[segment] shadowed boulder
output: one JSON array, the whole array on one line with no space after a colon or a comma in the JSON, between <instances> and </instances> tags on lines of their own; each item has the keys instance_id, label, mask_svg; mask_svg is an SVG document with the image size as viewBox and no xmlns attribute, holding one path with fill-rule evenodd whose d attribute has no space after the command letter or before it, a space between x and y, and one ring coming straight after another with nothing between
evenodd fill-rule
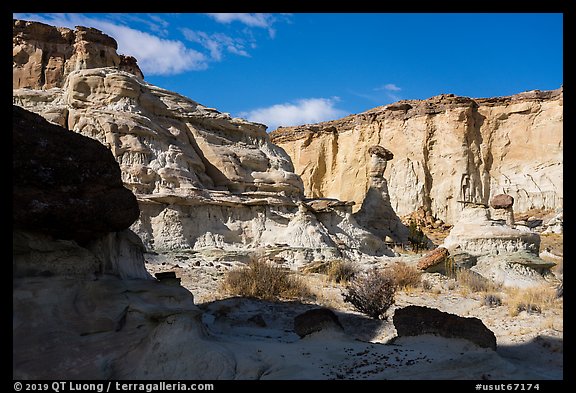
<instances>
[{"instance_id":1,"label":"shadowed boulder","mask_svg":"<svg viewBox=\"0 0 576 393\"><path fill-rule=\"evenodd\" d=\"M323 330L330 330L343 331L343 328L338 318L334 312L326 308L319 308L315 309L309 310L296 316L294 320L294 330L301 338L313 333Z\"/></svg>"},{"instance_id":2,"label":"shadowed boulder","mask_svg":"<svg viewBox=\"0 0 576 393\"><path fill-rule=\"evenodd\" d=\"M393 317L393 322L397 331L398 337L407 336L416 336L425 334L429 334L441 336L448 338L460 338L468 340L483 348L490 348L496 351L496 338L493 332L486 327L480 319L473 317L461 317L457 315L448 313L432 308L411 305L400 309L397 309Z\"/></svg>"},{"instance_id":3,"label":"shadowed boulder","mask_svg":"<svg viewBox=\"0 0 576 393\"><path fill-rule=\"evenodd\" d=\"M107 233L120 231L129 227L139 217L139 209L135 195L123 186L119 167L112 154L105 146L95 140L70 131L46 121L43 117L25 110L13 105L13 229L22 229L45 233L61 239L70 239L82 242L96 239Z\"/></svg>"}]
</instances>

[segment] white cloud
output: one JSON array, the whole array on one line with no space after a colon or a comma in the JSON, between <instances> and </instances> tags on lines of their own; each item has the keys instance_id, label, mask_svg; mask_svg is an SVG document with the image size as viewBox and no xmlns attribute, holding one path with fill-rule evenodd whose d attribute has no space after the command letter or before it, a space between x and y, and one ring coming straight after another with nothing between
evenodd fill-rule
<instances>
[{"instance_id":1,"label":"white cloud","mask_svg":"<svg viewBox=\"0 0 576 393\"><path fill-rule=\"evenodd\" d=\"M273 22L273 18L271 14L259 13L209 13L207 14L218 22L227 24L234 21L238 21L252 27L259 27L266 28L270 27Z\"/></svg>"},{"instance_id":2,"label":"white cloud","mask_svg":"<svg viewBox=\"0 0 576 393\"><path fill-rule=\"evenodd\" d=\"M205 55L195 50L186 47L181 41L162 39L153 35L123 26L118 26L105 22L101 22L96 25L98 28L114 37L118 43L120 53L132 55L138 60L138 63L144 74L159 75L168 75L181 73L186 71L207 69L207 60Z\"/></svg>"},{"instance_id":3,"label":"white cloud","mask_svg":"<svg viewBox=\"0 0 576 393\"><path fill-rule=\"evenodd\" d=\"M78 26L94 27L113 37L118 42L118 53L133 56L137 59L140 67L145 75L171 75L193 70L207 69L207 59L205 55L195 50L186 47L182 41L163 39L151 34L128 27L116 24L100 19L87 17L81 14L48 14L44 16L29 14L14 15L22 19L38 21L52 25L72 28Z\"/></svg>"},{"instance_id":4,"label":"white cloud","mask_svg":"<svg viewBox=\"0 0 576 393\"><path fill-rule=\"evenodd\" d=\"M240 113L240 116L254 122L265 124L268 126L268 130L273 130L281 126L292 126L336 119L348 115L349 113L335 107L336 103L340 100L336 97L330 98L312 98L300 99L290 103L277 104L269 107L259 108L246 112Z\"/></svg>"},{"instance_id":5,"label":"white cloud","mask_svg":"<svg viewBox=\"0 0 576 393\"><path fill-rule=\"evenodd\" d=\"M276 31L271 27L277 19L272 14L266 13L208 13L206 14L220 23L229 24L236 21L240 22L250 27L266 28L271 38L275 38Z\"/></svg>"},{"instance_id":6,"label":"white cloud","mask_svg":"<svg viewBox=\"0 0 576 393\"><path fill-rule=\"evenodd\" d=\"M211 59L219 62L222 58L222 51L225 50L230 53L247 57L251 57L245 49L245 43L243 39L239 38L233 38L221 33L208 34L201 31L196 31L186 28L182 28L181 31L185 38L188 40L199 44L209 51Z\"/></svg>"},{"instance_id":7,"label":"white cloud","mask_svg":"<svg viewBox=\"0 0 576 393\"><path fill-rule=\"evenodd\" d=\"M401 91L402 89L396 85L392 83L389 83L374 89L375 90L379 90L396 91Z\"/></svg>"}]
</instances>

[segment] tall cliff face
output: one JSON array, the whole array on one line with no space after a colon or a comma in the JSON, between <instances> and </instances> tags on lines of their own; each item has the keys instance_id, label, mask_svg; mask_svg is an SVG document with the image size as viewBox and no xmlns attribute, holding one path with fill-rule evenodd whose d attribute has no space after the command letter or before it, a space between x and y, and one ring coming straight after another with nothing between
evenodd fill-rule
<instances>
[{"instance_id":1,"label":"tall cliff face","mask_svg":"<svg viewBox=\"0 0 576 393\"><path fill-rule=\"evenodd\" d=\"M138 197L141 214L132 227L149 248L158 250L190 248L196 249L211 248L229 249L262 247L284 244L292 248L321 251L304 252L307 258L314 258L313 254L338 257L341 253L340 244L353 249L380 255L390 251L382 242L356 224L347 205L332 204L318 216L310 203L303 200L303 184L285 151L272 143L263 125L231 117L180 95L146 83L140 76L123 70L112 39L93 29L80 28L75 32L24 21L14 21L14 104L41 115L51 122L99 141L110 149L120 166L123 184ZM63 71L47 83L43 73L32 82L21 82L27 79L18 76L25 70L46 70L57 52L66 54L67 59L90 58L94 50L85 49L106 47L102 62L87 60L71 71L65 64ZM26 63L20 58L34 47L44 48ZM77 37L62 42L61 36Z\"/></svg>"},{"instance_id":2,"label":"tall cliff face","mask_svg":"<svg viewBox=\"0 0 576 393\"><path fill-rule=\"evenodd\" d=\"M19 20L13 20L13 88L50 89L54 87L61 87L70 73L75 70L102 67L117 67L122 70L129 72L143 79L143 75L134 58L117 54L117 44L114 39L93 28L77 27L75 31L67 28L50 26L42 23Z\"/></svg>"},{"instance_id":3,"label":"tall cliff face","mask_svg":"<svg viewBox=\"0 0 576 393\"><path fill-rule=\"evenodd\" d=\"M406 100L341 119L312 125L281 128L271 133L271 140L285 149L291 157L298 174L302 177L307 197L328 197L355 201L358 209L369 186L369 148L374 145L387 146L396 158L389 163L386 173L391 203L397 215L406 215L423 206L445 222L455 223L464 205L458 201L467 200L487 204L492 195L503 193L513 195L515 202L515 210L521 212L534 208L555 209L563 206L562 164L563 160L563 89L551 91L531 91L512 96L486 99L474 99L449 95L441 95L425 100Z\"/></svg>"}]
</instances>

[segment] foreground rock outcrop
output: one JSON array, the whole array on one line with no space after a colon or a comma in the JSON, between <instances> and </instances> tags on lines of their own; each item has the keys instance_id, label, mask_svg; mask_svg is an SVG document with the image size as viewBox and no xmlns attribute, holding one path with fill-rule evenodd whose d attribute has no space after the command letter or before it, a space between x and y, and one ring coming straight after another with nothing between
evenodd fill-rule
<instances>
[{"instance_id":1,"label":"foreground rock outcrop","mask_svg":"<svg viewBox=\"0 0 576 393\"><path fill-rule=\"evenodd\" d=\"M496 350L497 344L495 334L487 328L479 318L467 318L437 310L433 308L411 305L396 310L393 317L393 321L399 337L429 334L437 335L450 338L462 338L473 342L480 347Z\"/></svg>"},{"instance_id":2,"label":"foreground rock outcrop","mask_svg":"<svg viewBox=\"0 0 576 393\"><path fill-rule=\"evenodd\" d=\"M116 45L114 39L95 29L79 28L75 31L51 27L39 23L14 20L14 58L13 103L39 114L51 122L97 140L109 148L120 167L123 184L137 196L141 216L130 228L139 235L148 249L159 251L179 249L203 250L216 249L233 251L260 248L273 248L273 252L301 262L314 259L335 258L347 254L394 255L384 242L358 225L349 205L336 203L317 210L315 200L304 200L302 180L295 173L289 156L279 147L271 143L264 125L249 122L201 105L191 99L146 83L138 72L126 68L115 51ZM57 72L47 75L55 61L62 65Z\"/></svg>"},{"instance_id":3,"label":"foreground rock outcrop","mask_svg":"<svg viewBox=\"0 0 576 393\"><path fill-rule=\"evenodd\" d=\"M132 379L229 378L234 375L235 362L233 355L217 345L209 342L200 322L201 313L194 304L192 294L182 287L166 285L153 279L145 268L142 243L138 237L127 228L138 216L137 200L121 184L119 168L108 149L91 139L50 124L39 116L15 107L13 129L14 172L13 199L30 197L14 204L13 217L13 379ZM40 221L31 220L29 199L41 208L50 210L49 221L44 210L39 210ZM114 204L109 211L100 211L95 196L104 204ZM110 221L112 216L122 217L122 222ZM85 231L88 223L95 229L91 232ZM131 213L128 217L120 214L121 209ZM158 359L162 359L163 367L158 367ZM62 191L68 187L70 195Z\"/></svg>"},{"instance_id":4,"label":"foreground rock outcrop","mask_svg":"<svg viewBox=\"0 0 576 393\"><path fill-rule=\"evenodd\" d=\"M296 173L302 177L306 195L310 197L328 197L354 201L359 208L370 183L369 147L376 145L393 147L394 159L388 163L387 175L391 206L398 215L405 216L422 207L434 216L449 224L455 224L463 207L457 201L467 201L488 204L493 195L504 193L513 196L516 212L524 212L532 208L561 209L563 205L563 87L552 91L532 91L504 97L474 99L445 94L422 100L405 100L340 119L317 124L281 128L271 133L271 140L286 150L292 159Z\"/></svg>"},{"instance_id":5,"label":"foreground rock outcrop","mask_svg":"<svg viewBox=\"0 0 576 393\"><path fill-rule=\"evenodd\" d=\"M140 212L135 196L123 186L118 165L109 150L93 139L79 135L47 122L40 116L25 110L17 106L13 106L13 201L14 229L32 228L62 239L71 239L79 241L92 240L110 232L114 232L126 229L138 218Z\"/></svg>"}]
</instances>

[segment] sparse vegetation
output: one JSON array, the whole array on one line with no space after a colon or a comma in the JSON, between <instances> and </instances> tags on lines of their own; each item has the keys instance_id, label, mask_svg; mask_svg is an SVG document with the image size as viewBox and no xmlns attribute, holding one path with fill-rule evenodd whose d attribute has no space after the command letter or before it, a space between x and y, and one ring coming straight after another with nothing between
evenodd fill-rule
<instances>
[{"instance_id":1,"label":"sparse vegetation","mask_svg":"<svg viewBox=\"0 0 576 393\"><path fill-rule=\"evenodd\" d=\"M424 291L428 291L432 290L433 286L433 284L428 280L422 280L421 285L422 283L422 288Z\"/></svg>"},{"instance_id":2,"label":"sparse vegetation","mask_svg":"<svg viewBox=\"0 0 576 393\"><path fill-rule=\"evenodd\" d=\"M460 287L473 292L489 292L494 291L499 289L499 287L491 281L485 278L479 274L473 271L466 269L461 269L456 272L455 277Z\"/></svg>"},{"instance_id":3,"label":"sparse vegetation","mask_svg":"<svg viewBox=\"0 0 576 393\"><path fill-rule=\"evenodd\" d=\"M396 288L404 290L412 288L416 288L421 286L421 280L422 272L413 266L408 265L402 262L398 262L390 266L382 273L391 278Z\"/></svg>"},{"instance_id":4,"label":"sparse vegetation","mask_svg":"<svg viewBox=\"0 0 576 393\"><path fill-rule=\"evenodd\" d=\"M358 270L351 262L339 260L335 260L330 262L327 273L329 279L337 283L346 283L350 281L358 272Z\"/></svg>"},{"instance_id":5,"label":"sparse vegetation","mask_svg":"<svg viewBox=\"0 0 576 393\"><path fill-rule=\"evenodd\" d=\"M347 283L358 271L354 264L348 261L337 259L336 260L324 261L316 261L309 264L302 269L302 273L315 273L327 275L329 280L338 283Z\"/></svg>"},{"instance_id":6,"label":"sparse vegetation","mask_svg":"<svg viewBox=\"0 0 576 393\"><path fill-rule=\"evenodd\" d=\"M301 281L294 273L286 269L272 264L261 258L254 258L244 267L228 271L225 275L222 284L222 289L228 294L267 300L290 299L312 299L313 295L308 286Z\"/></svg>"},{"instance_id":7,"label":"sparse vegetation","mask_svg":"<svg viewBox=\"0 0 576 393\"><path fill-rule=\"evenodd\" d=\"M408 241L413 251L417 253L422 249L426 249L428 244L426 235L424 233L414 220L411 219L409 223L408 229L409 229Z\"/></svg>"},{"instance_id":8,"label":"sparse vegetation","mask_svg":"<svg viewBox=\"0 0 576 393\"><path fill-rule=\"evenodd\" d=\"M508 308L510 316L517 316L520 312L525 311L528 313L541 313L546 308L552 308L558 301L556 294L556 289L548 286L540 286L542 287L520 289L522 288L508 289Z\"/></svg>"},{"instance_id":9,"label":"sparse vegetation","mask_svg":"<svg viewBox=\"0 0 576 393\"><path fill-rule=\"evenodd\" d=\"M483 304L489 307L494 307L501 306L502 304L502 300L500 296L496 294L489 293L484 296L483 300Z\"/></svg>"},{"instance_id":10,"label":"sparse vegetation","mask_svg":"<svg viewBox=\"0 0 576 393\"><path fill-rule=\"evenodd\" d=\"M347 287L347 293L344 294L344 301L351 304L359 311L375 319L382 319L385 315L390 306L394 304L394 298L396 287L392 279L375 268L364 273L357 274L349 283Z\"/></svg>"}]
</instances>

